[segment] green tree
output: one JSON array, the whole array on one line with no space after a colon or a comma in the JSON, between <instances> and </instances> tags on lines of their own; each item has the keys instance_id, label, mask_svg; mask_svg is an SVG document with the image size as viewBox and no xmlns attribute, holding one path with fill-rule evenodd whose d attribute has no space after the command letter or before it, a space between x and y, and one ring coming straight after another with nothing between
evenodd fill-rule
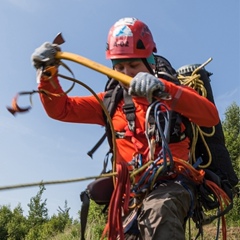
<instances>
[{"instance_id":1,"label":"green tree","mask_svg":"<svg viewBox=\"0 0 240 240\"><path fill-rule=\"evenodd\" d=\"M234 101L226 110L225 115L225 119L222 123L224 134L225 135L226 147L228 148L232 161L234 169L239 179L240 177L240 108ZM235 189L235 197L233 200L233 209L227 215L227 219L228 225L234 225L239 226L240 222L239 214L240 210L239 184Z\"/></svg>"},{"instance_id":2,"label":"green tree","mask_svg":"<svg viewBox=\"0 0 240 240\"><path fill-rule=\"evenodd\" d=\"M29 209L28 214L28 219L27 221L29 229L26 239L27 240L43 239L41 236L41 232L44 222L45 224L48 220L48 210L46 204L47 206L47 199L43 200L42 199L42 195L45 189L44 185L42 183L39 187L40 189L36 196L31 198L29 203L28 205Z\"/></svg>"},{"instance_id":3,"label":"green tree","mask_svg":"<svg viewBox=\"0 0 240 240\"><path fill-rule=\"evenodd\" d=\"M72 225L72 220L69 215L69 211L70 209L67 205L67 201L65 201L64 209L63 210L60 206L58 210L58 215L55 215L55 214L50 218L48 222L44 223L42 231L42 235L43 237L48 236L54 236L59 233L63 233L65 231L66 227L68 227Z\"/></svg>"},{"instance_id":4,"label":"green tree","mask_svg":"<svg viewBox=\"0 0 240 240\"><path fill-rule=\"evenodd\" d=\"M62 232L63 232L66 226L72 223L72 219L70 217L69 213L70 209L67 204L67 201L65 201L64 208L63 210L60 206L58 209L58 214L59 224L58 228L59 226L59 231Z\"/></svg>"},{"instance_id":5,"label":"green tree","mask_svg":"<svg viewBox=\"0 0 240 240\"><path fill-rule=\"evenodd\" d=\"M45 189L46 188L42 185L39 186L40 189L35 197L32 197L28 205L29 209L28 213L28 217L24 217L22 208L20 204L11 212L10 206L0 206L0 240L45 240L54 239L58 240L75 239L79 239L79 221L73 221L69 214L69 208L66 200L63 208L58 207L58 214L48 218L48 210L46 205L46 199L42 201L42 196ZM63 238L58 238L59 234L63 234ZM66 230L67 232L67 236L64 236Z\"/></svg>"},{"instance_id":6,"label":"green tree","mask_svg":"<svg viewBox=\"0 0 240 240\"><path fill-rule=\"evenodd\" d=\"M236 173L240 174L239 173L240 168L239 164L240 152L240 108L234 101L226 110L225 115L225 119L222 123L224 134L225 135L226 147L228 148Z\"/></svg>"},{"instance_id":7,"label":"green tree","mask_svg":"<svg viewBox=\"0 0 240 240\"><path fill-rule=\"evenodd\" d=\"M33 227L36 225L42 224L46 222L48 219L48 210L46 204L47 206L47 199L43 200L42 199L42 195L45 189L44 185L40 185L39 187L40 189L36 196L31 198L30 201L30 203L28 205L29 209L28 214L28 220L31 227Z\"/></svg>"},{"instance_id":8,"label":"green tree","mask_svg":"<svg viewBox=\"0 0 240 240\"><path fill-rule=\"evenodd\" d=\"M13 214L10 208L10 206L0 206L0 239L3 240L7 240L8 238L8 230L7 226L10 221L11 221Z\"/></svg>"},{"instance_id":9,"label":"green tree","mask_svg":"<svg viewBox=\"0 0 240 240\"><path fill-rule=\"evenodd\" d=\"M25 235L26 235L28 230L27 225L27 220L23 215L23 211L21 206L20 204L13 210L12 215L12 217L11 218L7 224L8 236L8 240L19 240L24 239Z\"/></svg>"}]
</instances>

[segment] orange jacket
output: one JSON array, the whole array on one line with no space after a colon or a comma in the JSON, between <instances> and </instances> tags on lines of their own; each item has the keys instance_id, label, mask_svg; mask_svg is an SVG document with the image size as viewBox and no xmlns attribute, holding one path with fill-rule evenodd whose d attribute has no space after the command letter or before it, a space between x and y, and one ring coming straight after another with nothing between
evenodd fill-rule
<instances>
[{"instance_id":1,"label":"orange jacket","mask_svg":"<svg viewBox=\"0 0 240 240\"><path fill-rule=\"evenodd\" d=\"M57 97L51 96L51 99L44 94L40 94L41 101L49 117L58 120L68 122L81 123L98 124L103 126L105 124L103 116L102 109L100 105L94 96L71 97L64 95L61 97ZM218 113L216 107L209 101L205 98L199 95L196 91L191 88L176 85L161 78L165 85L165 91L169 93L173 98L170 100L161 100L171 109L180 113L196 124L200 126L210 127L216 125L219 121ZM136 126L136 133L134 138L128 137L121 139L117 139L117 162L122 161L131 161L133 156L136 152L141 153L145 153L148 147L147 140L144 133L145 129L145 115L149 104L145 98L139 97L133 97L133 101L136 109L136 118L135 122ZM169 145L173 156L181 159L188 160L189 152L189 139L187 138L179 143L173 143ZM122 100L118 105L117 109L112 119L114 130L118 132L123 132L127 125L126 116L122 110L123 102ZM49 82L43 81L39 84L39 89L43 89L53 93L64 93L59 83L57 78L54 79L57 87L55 89ZM103 99L105 93L101 91L98 95L100 99Z\"/></svg>"}]
</instances>

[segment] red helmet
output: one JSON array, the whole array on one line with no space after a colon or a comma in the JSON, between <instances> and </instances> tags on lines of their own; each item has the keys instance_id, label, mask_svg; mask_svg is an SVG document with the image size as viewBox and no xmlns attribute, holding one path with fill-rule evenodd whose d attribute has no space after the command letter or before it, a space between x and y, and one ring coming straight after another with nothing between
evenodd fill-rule
<instances>
[{"instance_id":1,"label":"red helmet","mask_svg":"<svg viewBox=\"0 0 240 240\"><path fill-rule=\"evenodd\" d=\"M106 53L106 58L109 59L137 58L146 58L150 56L153 52L157 52L156 45L153 39L151 32L146 24L135 18L122 18L113 25L110 30L108 36L107 46Z\"/></svg>"}]
</instances>

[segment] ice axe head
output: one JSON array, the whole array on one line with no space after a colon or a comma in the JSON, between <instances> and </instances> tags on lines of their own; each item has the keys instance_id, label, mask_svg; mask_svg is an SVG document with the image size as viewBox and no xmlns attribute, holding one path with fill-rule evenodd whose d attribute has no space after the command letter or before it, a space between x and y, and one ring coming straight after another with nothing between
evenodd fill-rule
<instances>
[{"instance_id":1,"label":"ice axe head","mask_svg":"<svg viewBox=\"0 0 240 240\"><path fill-rule=\"evenodd\" d=\"M65 41L63 38L61 31L60 33L58 33L53 41L53 45L54 44L60 45L64 43Z\"/></svg>"}]
</instances>

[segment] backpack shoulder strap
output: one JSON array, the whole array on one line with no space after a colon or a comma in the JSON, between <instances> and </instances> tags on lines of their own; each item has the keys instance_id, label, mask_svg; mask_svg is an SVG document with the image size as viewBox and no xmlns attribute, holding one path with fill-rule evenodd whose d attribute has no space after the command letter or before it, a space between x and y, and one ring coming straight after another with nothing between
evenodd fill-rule
<instances>
[{"instance_id":1,"label":"backpack shoulder strap","mask_svg":"<svg viewBox=\"0 0 240 240\"><path fill-rule=\"evenodd\" d=\"M106 93L104 97L103 102L109 113L111 117L112 117L116 110L118 104L121 99L122 99L123 95L123 88L119 85L118 81L113 79L109 79L105 87L105 91ZM106 123L106 130L102 136L98 141L93 147L90 151L87 152L88 155L92 158L92 157L96 150L97 150L107 137L108 137L109 141L110 144L111 142L111 136L108 136L107 132L110 132L108 131L109 127L109 124L107 123L107 119L105 114L103 110L103 114L104 120ZM111 143L110 146L111 148Z\"/></svg>"},{"instance_id":2,"label":"backpack shoulder strap","mask_svg":"<svg viewBox=\"0 0 240 240\"><path fill-rule=\"evenodd\" d=\"M135 106L132 100L132 96L128 94L127 90L124 90L123 93L123 97L124 101L123 110L126 116L128 123L129 130L133 132L135 131Z\"/></svg>"}]
</instances>

